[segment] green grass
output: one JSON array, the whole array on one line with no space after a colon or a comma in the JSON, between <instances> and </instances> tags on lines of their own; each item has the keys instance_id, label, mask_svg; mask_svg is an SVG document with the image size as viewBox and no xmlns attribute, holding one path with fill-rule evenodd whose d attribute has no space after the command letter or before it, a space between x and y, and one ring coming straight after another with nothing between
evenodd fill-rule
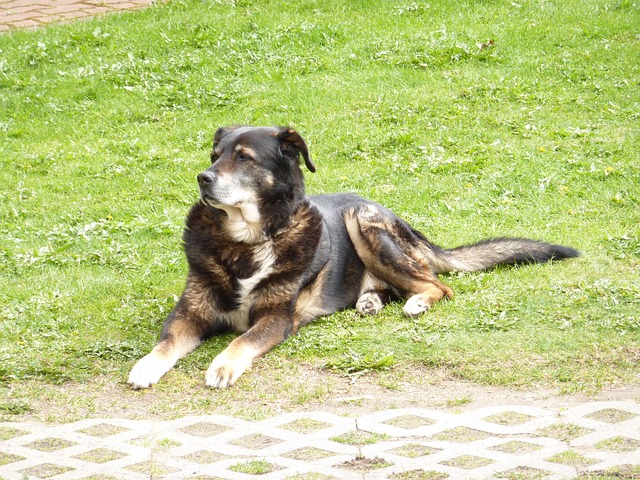
<instances>
[{"instance_id":1,"label":"green grass","mask_svg":"<svg viewBox=\"0 0 640 480\"><path fill-rule=\"evenodd\" d=\"M227 124L293 124L308 141L319 173L307 175L309 193L355 191L390 206L441 246L454 246L489 236L528 236L571 245L581 250L584 257L564 263L445 276L457 296L414 321L402 317L400 304L390 305L379 318L361 318L348 310L317 322L270 354L271 362L303 362L350 373L417 364L482 384L526 387L540 385L586 391L637 381L640 370L640 62L640 6L631 0L497 1L267 1L209 2L175 0L140 11L41 29L0 34L0 383L17 391L29 382L65 385L99 379L122 387L130 366L155 344L161 325L183 288L186 266L180 243L184 215L198 195L194 176L206 166L214 128ZM185 376L200 379L212 357L233 337L227 335L208 344L178 366ZM2 411L21 411L29 405L8 397Z\"/></svg>"}]
</instances>

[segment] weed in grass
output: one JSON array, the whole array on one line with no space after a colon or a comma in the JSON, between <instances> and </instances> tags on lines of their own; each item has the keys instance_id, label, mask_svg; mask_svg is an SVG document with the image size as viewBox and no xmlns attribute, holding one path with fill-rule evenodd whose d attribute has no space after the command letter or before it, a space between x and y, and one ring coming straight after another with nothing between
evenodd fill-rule
<instances>
[{"instance_id":1,"label":"weed in grass","mask_svg":"<svg viewBox=\"0 0 640 480\"><path fill-rule=\"evenodd\" d=\"M344 372L349 375L362 374L372 371L385 370L392 366L394 362L394 358L393 353L379 354L376 352L369 352L362 354L349 349L347 353L340 358L330 360L325 364L325 368Z\"/></svg>"},{"instance_id":2,"label":"weed in grass","mask_svg":"<svg viewBox=\"0 0 640 480\"><path fill-rule=\"evenodd\" d=\"M466 395L466 396L455 398L450 399L445 402L446 406L452 408L458 407L470 404L473 401L471 396L470 395Z\"/></svg>"}]
</instances>

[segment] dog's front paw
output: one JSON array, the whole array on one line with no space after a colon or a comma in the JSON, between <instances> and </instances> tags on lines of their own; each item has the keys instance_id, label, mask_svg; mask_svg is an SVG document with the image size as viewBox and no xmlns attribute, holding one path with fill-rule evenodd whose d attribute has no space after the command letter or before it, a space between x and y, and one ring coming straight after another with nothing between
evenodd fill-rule
<instances>
[{"instance_id":1,"label":"dog's front paw","mask_svg":"<svg viewBox=\"0 0 640 480\"><path fill-rule=\"evenodd\" d=\"M363 315L372 315L374 316L380 313L384 305L379 295L375 293L371 292L367 292L362 295L358 300L356 304L356 311Z\"/></svg>"},{"instance_id":2,"label":"dog's front paw","mask_svg":"<svg viewBox=\"0 0 640 480\"><path fill-rule=\"evenodd\" d=\"M223 352L214 359L207 371L206 376L206 385L215 388L226 388L232 386L236 381L251 365L251 360L247 360L242 358L234 359L228 358Z\"/></svg>"},{"instance_id":3,"label":"dog's front paw","mask_svg":"<svg viewBox=\"0 0 640 480\"><path fill-rule=\"evenodd\" d=\"M422 296L422 295L418 294L409 298L402 310L407 317L415 317L427 311L430 307L429 301Z\"/></svg>"},{"instance_id":4,"label":"dog's front paw","mask_svg":"<svg viewBox=\"0 0 640 480\"><path fill-rule=\"evenodd\" d=\"M133 390L145 389L158 382L163 375L167 372L170 367L167 367L166 362L162 362L162 360L153 354L148 354L137 362L131 371L128 379L128 383Z\"/></svg>"}]
</instances>

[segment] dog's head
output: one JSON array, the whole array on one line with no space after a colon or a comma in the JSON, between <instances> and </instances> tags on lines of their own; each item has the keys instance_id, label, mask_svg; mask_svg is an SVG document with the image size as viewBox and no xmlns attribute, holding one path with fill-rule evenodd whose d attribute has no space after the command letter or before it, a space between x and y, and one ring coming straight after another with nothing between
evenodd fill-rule
<instances>
[{"instance_id":1,"label":"dog's head","mask_svg":"<svg viewBox=\"0 0 640 480\"><path fill-rule=\"evenodd\" d=\"M212 166L198 175L201 199L207 205L227 211L240 211L245 220L254 221L282 213L289 206L297 205L304 196L304 183L300 165L301 155L309 171L315 172L316 168L311 160L306 143L296 131L287 127L243 127L219 128L215 134L211 156Z\"/></svg>"}]
</instances>

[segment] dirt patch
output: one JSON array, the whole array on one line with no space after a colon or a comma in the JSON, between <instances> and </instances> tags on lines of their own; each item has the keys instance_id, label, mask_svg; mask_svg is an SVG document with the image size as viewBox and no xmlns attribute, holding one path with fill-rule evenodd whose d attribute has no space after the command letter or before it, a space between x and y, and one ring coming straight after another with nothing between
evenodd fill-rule
<instances>
[{"instance_id":1,"label":"dirt patch","mask_svg":"<svg viewBox=\"0 0 640 480\"><path fill-rule=\"evenodd\" d=\"M528 405L544 408L569 407L579 402L602 400L640 400L640 384L605 390L594 396L576 395L560 395L556 390L537 387L530 389L513 389L478 385L453 379L444 372L417 366L408 366L388 372L375 372L355 377L334 373L312 365L301 365L290 362L261 361L232 388L221 390L206 388L202 376L176 369L163 378L159 384L147 390L133 391L125 383L124 376L109 375L84 383L70 383L55 385L34 381L18 382L5 389L0 401L21 403L29 406L14 414L5 414L0 420L9 421L31 420L57 423L74 421L86 418L169 419L190 415L217 414L230 415L251 420L259 420L283 413L320 410L346 416L355 416L391 408L425 408L456 413L493 405ZM463 397L466 402L456 402Z\"/></svg>"},{"instance_id":2,"label":"dirt patch","mask_svg":"<svg viewBox=\"0 0 640 480\"><path fill-rule=\"evenodd\" d=\"M336 465L335 466L339 468L343 468L363 472L368 472L368 471L387 467L393 464L379 457L370 458L364 457L357 457L352 460L346 461Z\"/></svg>"}]
</instances>

